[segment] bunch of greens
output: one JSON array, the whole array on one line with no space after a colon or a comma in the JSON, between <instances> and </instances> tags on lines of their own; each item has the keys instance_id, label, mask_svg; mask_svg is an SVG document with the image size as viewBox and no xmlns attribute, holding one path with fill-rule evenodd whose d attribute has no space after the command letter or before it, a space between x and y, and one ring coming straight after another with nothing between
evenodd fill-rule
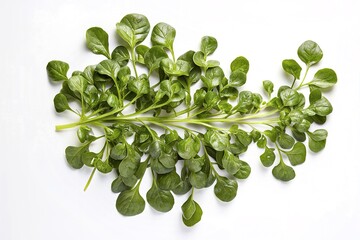
<instances>
[{"instance_id":1,"label":"bunch of greens","mask_svg":"<svg viewBox=\"0 0 360 240\"><path fill-rule=\"evenodd\" d=\"M139 190L146 170L152 174L152 185L145 197L151 207L161 212L170 211L174 204L174 194L188 194L188 198L182 206L182 218L185 226L192 226L201 220L203 210L194 199L195 189L207 188L214 184L214 193L219 200L229 202L236 197L238 186L237 179L246 179L252 170L242 156L252 142L264 151L259 158L264 167L272 167L272 176L282 181L289 181L295 178L294 166L304 163L308 147L313 153L325 148L327 133L325 129L309 130L315 126L324 124L328 115L332 112L332 105L322 93L337 82L336 72L326 67L317 71L311 81L305 81L308 70L322 59L324 53L314 41L306 41L298 49L298 56L305 65L305 71L302 75L302 67L293 59L284 60L281 67L294 80L287 86L281 86L274 93L274 83L268 80L263 81L262 94L240 89L246 83L249 61L241 55L231 62L229 77L217 62L209 57L217 48L217 41L214 37L206 36L201 39L200 50L186 52L176 58L174 50L175 28L165 23L156 23L151 32L148 18L139 14L128 14L116 26L116 31L124 42L110 53L107 33L99 27L89 28L86 33L86 44L90 51L105 57L100 63L86 67L83 71L75 71L69 76L69 65L62 61L50 61L46 68L50 79L63 84L61 89L54 99L56 112L70 111L79 116L79 121L69 124L56 126L56 130L77 128L77 135L80 142L79 146L68 146L65 151L67 161L72 168L79 169L85 165L93 170L85 188L86 190L96 170L102 174L117 173L111 185L111 191L119 194L116 203L116 208L122 215L131 216L139 214L145 209L145 201ZM99 139L103 139L103 147L96 153L90 146ZM150 32L151 38L151 46L141 45ZM308 97L301 92L306 86L309 90ZM95 137L94 127L103 133Z\"/></svg>"}]
</instances>

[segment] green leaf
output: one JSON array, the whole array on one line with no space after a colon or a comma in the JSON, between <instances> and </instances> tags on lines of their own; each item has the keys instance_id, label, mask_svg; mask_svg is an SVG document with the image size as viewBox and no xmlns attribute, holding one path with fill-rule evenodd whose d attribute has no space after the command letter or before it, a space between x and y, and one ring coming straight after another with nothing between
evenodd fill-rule
<instances>
[{"instance_id":1,"label":"green leaf","mask_svg":"<svg viewBox=\"0 0 360 240\"><path fill-rule=\"evenodd\" d=\"M201 208L198 203L192 200L192 197L190 197L182 206L183 213L182 218L183 222L186 226L190 227L194 225L200 221L203 213ZM191 204L185 204L190 200Z\"/></svg>"},{"instance_id":2,"label":"green leaf","mask_svg":"<svg viewBox=\"0 0 360 240\"><path fill-rule=\"evenodd\" d=\"M204 165L205 163L205 156L201 156L203 157L197 157L190 159L184 162L190 171L195 172L195 173L200 171Z\"/></svg>"},{"instance_id":3,"label":"green leaf","mask_svg":"<svg viewBox=\"0 0 360 240\"><path fill-rule=\"evenodd\" d=\"M119 166L119 173L122 177L126 178L130 177L135 174L140 164L140 156L131 146L127 146L127 155L121 162Z\"/></svg>"},{"instance_id":4,"label":"green leaf","mask_svg":"<svg viewBox=\"0 0 360 240\"><path fill-rule=\"evenodd\" d=\"M94 160L95 160L97 156L98 155L93 152L90 152L86 151L81 154L81 160L85 165L90 167L94 167Z\"/></svg>"},{"instance_id":5,"label":"green leaf","mask_svg":"<svg viewBox=\"0 0 360 240\"><path fill-rule=\"evenodd\" d=\"M231 100L235 100L238 96L239 93L237 89L238 88L232 87L227 86L225 87L221 90L220 95L223 98L229 98Z\"/></svg>"},{"instance_id":6,"label":"green leaf","mask_svg":"<svg viewBox=\"0 0 360 240\"><path fill-rule=\"evenodd\" d=\"M273 91L274 87L274 84L269 80L264 80L263 83L263 87L265 91L266 91L269 96L270 96Z\"/></svg>"},{"instance_id":7,"label":"green leaf","mask_svg":"<svg viewBox=\"0 0 360 240\"><path fill-rule=\"evenodd\" d=\"M245 84L246 82L246 73L244 73L241 69L237 69L237 70L231 72L229 81L229 85L233 87L239 87Z\"/></svg>"},{"instance_id":8,"label":"green leaf","mask_svg":"<svg viewBox=\"0 0 360 240\"><path fill-rule=\"evenodd\" d=\"M87 86L87 82L85 78L83 76L79 75L74 75L76 76L72 76L68 81L69 89L70 87L71 91L81 93L79 94L83 95L85 91Z\"/></svg>"},{"instance_id":9,"label":"green leaf","mask_svg":"<svg viewBox=\"0 0 360 240\"><path fill-rule=\"evenodd\" d=\"M289 88L282 91L281 90L280 97L282 101L284 106L289 106L289 107L293 106L298 105L301 99L299 93L295 90Z\"/></svg>"},{"instance_id":10,"label":"green leaf","mask_svg":"<svg viewBox=\"0 0 360 240\"><path fill-rule=\"evenodd\" d=\"M53 60L48 63L46 67L47 73L49 78L54 81L64 81L68 80L67 73L69 69L69 65L63 61Z\"/></svg>"},{"instance_id":11,"label":"green leaf","mask_svg":"<svg viewBox=\"0 0 360 240\"><path fill-rule=\"evenodd\" d=\"M205 57L213 53L217 48L217 41L214 37L208 36L204 36L201 40L201 47L200 45L201 52L203 52L205 56Z\"/></svg>"},{"instance_id":12,"label":"green leaf","mask_svg":"<svg viewBox=\"0 0 360 240\"><path fill-rule=\"evenodd\" d=\"M190 195L190 197L185 201L181 207L182 209L182 213L183 219L189 220L194 214L196 210L196 206L195 202L192 198L192 195Z\"/></svg>"},{"instance_id":13,"label":"green leaf","mask_svg":"<svg viewBox=\"0 0 360 240\"><path fill-rule=\"evenodd\" d=\"M310 150L314 152L318 152L325 148L327 136L328 134L326 130L324 129L317 129L319 130L315 130L312 134L311 132L307 132L307 133L309 137L309 146Z\"/></svg>"},{"instance_id":14,"label":"green leaf","mask_svg":"<svg viewBox=\"0 0 360 240\"><path fill-rule=\"evenodd\" d=\"M165 190L172 190L176 188L180 183L181 180L179 175L177 174L175 170L165 174L158 174L157 178L158 186L160 189Z\"/></svg>"},{"instance_id":15,"label":"green leaf","mask_svg":"<svg viewBox=\"0 0 360 240\"><path fill-rule=\"evenodd\" d=\"M120 107L120 103L118 97L113 94L111 94L108 96L107 103L108 103L110 107L115 108L116 108Z\"/></svg>"},{"instance_id":16,"label":"green leaf","mask_svg":"<svg viewBox=\"0 0 360 240\"><path fill-rule=\"evenodd\" d=\"M322 92L318 89L311 91L309 96L309 100L310 104L312 104L321 99L322 95Z\"/></svg>"},{"instance_id":17,"label":"green leaf","mask_svg":"<svg viewBox=\"0 0 360 240\"><path fill-rule=\"evenodd\" d=\"M127 190L121 192L117 199L116 203L116 207L119 213L125 216L132 216L137 215L143 212L145 208L145 202L141 195L140 195L139 191L137 187L133 188L135 189Z\"/></svg>"},{"instance_id":18,"label":"green leaf","mask_svg":"<svg viewBox=\"0 0 360 240\"><path fill-rule=\"evenodd\" d=\"M306 41L299 47L298 52L297 51L299 57L303 62L309 66L313 65L317 63L322 59L323 55L323 53L318 44L310 40L309 40L307 41Z\"/></svg>"},{"instance_id":19,"label":"green leaf","mask_svg":"<svg viewBox=\"0 0 360 240\"><path fill-rule=\"evenodd\" d=\"M240 170L241 164L240 159L232 154L230 151L226 150L225 150L221 161L222 163L222 165L229 174L233 175Z\"/></svg>"},{"instance_id":20,"label":"green leaf","mask_svg":"<svg viewBox=\"0 0 360 240\"><path fill-rule=\"evenodd\" d=\"M208 176L207 174L201 171L197 172L191 172L189 178L190 183L193 187L198 189L205 188L207 186Z\"/></svg>"},{"instance_id":21,"label":"green leaf","mask_svg":"<svg viewBox=\"0 0 360 240\"><path fill-rule=\"evenodd\" d=\"M267 146L265 146L265 150L263 154L260 157L260 159L262 163L265 167L270 167L274 162L276 157L274 151L276 149L272 148L268 148Z\"/></svg>"},{"instance_id":22,"label":"green leaf","mask_svg":"<svg viewBox=\"0 0 360 240\"><path fill-rule=\"evenodd\" d=\"M240 160L240 167L239 169L233 176L239 179L245 179L249 177L247 176L249 176L251 172L251 168L249 164L247 162Z\"/></svg>"},{"instance_id":23,"label":"green leaf","mask_svg":"<svg viewBox=\"0 0 360 240\"><path fill-rule=\"evenodd\" d=\"M170 191L166 191L159 188L157 186L155 182L153 182L152 186L148 191L146 195L147 202L155 209L160 212L166 212L170 211L173 207L174 203L174 198Z\"/></svg>"},{"instance_id":24,"label":"green leaf","mask_svg":"<svg viewBox=\"0 0 360 240\"><path fill-rule=\"evenodd\" d=\"M79 169L84 165L81 158L82 158L82 154L88 151L88 144L85 145L77 147L73 146L68 146L65 150L66 159L70 166L76 169Z\"/></svg>"},{"instance_id":25,"label":"green leaf","mask_svg":"<svg viewBox=\"0 0 360 240\"><path fill-rule=\"evenodd\" d=\"M288 149L292 148L295 143L295 142L294 138L289 135L285 133L280 133L277 140L280 146L285 149Z\"/></svg>"},{"instance_id":26,"label":"green leaf","mask_svg":"<svg viewBox=\"0 0 360 240\"><path fill-rule=\"evenodd\" d=\"M66 110L71 110L70 105L69 107L68 101L65 95L61 93L58 93L54 98L54 105L57 112L62 112Z\"/></svg>"},{"instance_id":27,"label":"green leaf","mask_svg":"<svg viewBox=\"0 0 360 240\"><path fill-rule=\"evenodd\" d=\"M117 32L122 39L133 49L134 49L136 45L144 41L148 34L150 30L150 24L148 20L144 15L138 14L128 14L118 23L116 25Z\"/></svg>"},{"instance_id":28,"label":"green leaf","mask_svg":"<svg viewBox=\"0 0 360 240\"><path fill-rule=\"evenodd\" d=\"M96 66L95 71L99 73L107 76L112 78L115 82L120 70L120 66L117 61L111 60L105 60L103 61L102 61Z\"/></svg>"},{"instance_id":29,"label":"green leaf","mask_svg":"<svg viewBox=\"0 0 360 240\"><path fill-rule=\"evenodd\" d=\"M291 75L296 79L300 79L300 76L302 68L301 67L295 60L291 59L290 59L283 60L282 65L282 66L285 72Z\"/></svg>"},{"instance_id":30,"label":"green leaf","mask_svg":"<svg viewBox=\"0 0 360 240\"><path fill-rule=\"evenodd\" d=\"M137 78L135 78L131 81L128 84L128 89L133 92L137 94L136 95L140 96L146 94L148 94L150 91L150 85L148 77L146 75L142 75Z\"/></svg>"},{"instance_id":31,"label":"green leaf","mask_svg":"<svg viewBox=\"0 0 360 240\"><path fill-rule=\"evenodd\" d=\"M219 85L221 85L220 84L224 77L224 73L222 69L219 67L209 68L205 73L205 76L201 76L201 79L204 83L208 89L211 89Z\"/></svg>"},{"instance_id":32,"label":"green leaf","mask_svg":"<svg viewBox=\"0 0 360 240\"><path fill-rule=\"evenodd\" d=\"M220 176L218 177L217 178L217 183L216 183L214 188L214 192L218 199L225 202L229 202L233 200L236 197L237 193L238 186L237 181L229 179L225 177Z\"/></svg>"},{"instance_id":33,"label":"green leaf","mask_svg":"<svg viewBox=\"0 0 360 240\"><path fill-rule=\"evenodd\" d=\"M329 115L332 111L333 109L331 103L324 97L322 97L322 98L318 100L309 106L309 110L313 111L316 114L320 116L325 116Z\"/></svg>"},{"instance_id":34,"label":"green leaf","mask_svg":"<svg viewBox=\"0 0 360 240\"><path fill-rule=\"evenodd\" d=\"M166 53L162 47L158 46L154 46L147 51L144 57L145 64L148 68L150 73L159 68L162 60L163 59L168 57Z\"/></svg>"},{"instance_id":35,"label":"green leaf","mask_svg":"<svg viewBox=\"0 0 360 240\"><path fill-rule=\"evenodd\" d=\"M323 129L317 129L319 130L315 130L312 134L311 132L307 132L308 136L315 141L322 141L327 139L328 134L327 130Z\"/></svg>"},{"instance_id":36,"label":"green leaf","mask_svg":"<svg viewBox=\"0 0 360 240\"><path fill-rule=\"evenodd\" d=\"M94 53L103 55L109 59L110 59L109 46L108 39L108 35L102 28L98 27L91 27L93 28L89 28L86 32L86 43L88 48Z\"/></svg>"},{"instance_id":37,"label":"green leaf","mask_svg":"<svg viewBox=\"0 0 360 240\"><path fill-rule=\"evenodd\" d=\"M127 155L127 148L125 144L123 143L118 143L118 144L114 146L111 150L110 155L111 158L115 160L120 160L124 159Z\"/></svg>"},{"instance_id":38,"label":"green leaf","mask_svg":"<svg viewBox=\"0 0 360 240\"><path fill-rule=\"evenodd\" d=\"M111 185L111 189L113 193L119 193L129 189L129 187L124 184L121 177L120 176L118 177L114 180L113 181Z\"/></svg>"},{"instance_id":39,"label":"green leaf","mask_svg":"<svg viewBox=\"0 0 360 240\"><path fill-rule=\"evenodd\" d=\"M190 72L191 68L191 64L189 62L181 60L177 60L176 63L172 61L172 60L168 58L164 58L161 62L161 65L166 74L176 76L188 76Z\"/></svg>"},{"instance_id":40,"label":"green leaf","mask_svg":"<svg viewBox=\"0 0 360 240\"><path fill-rule=\"evenodd\" d=\"M178 142L177 146L177 150L180 157L184 159L190 159L195 157L198 153L200 149L200 143L196 138L195 140L194 138L190 136Z\"/></svg>"},{"instance_id":41,"label":"green leaf","mask_svg":"<svg viewBox=\"0 0 360 240\"><path fill-rule=\"evenodd\" d=\"M304 144L298 141L290 151L284 151L284 152L287 156L290 162L293 166L301 164L305 161L306 155L306 148Z\"/></svg>"},{"instance_id":42,"label":"green leaf","mask_svg":"<svg viewBox=\"0 0 360 240\"><path fill-rule=\"evenodd\" d=\"M96 169L102 173L109 173L111 172L113 168L109 165L107 161L103 162L100 158L97 162L96 160L94 166L95 164Z\"/></svg>"},{"instance_id":43,"label":"green leaf","mask_svg":"<svg viewBox=\"0 0 360 240\"><path fill-rule=\"evenodd\" d=\"M122 46L119 46L115 48L111 54L111 59L115 61L117 61L120 66L125 66L128 62L130 58L130 55L126 47Z\"/></svg>"},{"instance_id":44,"label":"green leaf","mask_svg":"<svg viewBox=\"0 0 360 240\"><path fill-rule=\"evenodd\" d=\"M316 153L320 151L325 148L326 142L326 140L318 141L314 141L314 140L310 138L309 141L309 148L311 151Z\"/></svg>"},{"instance_id":45,"label":"green leaf","mask_svg":"<svg viewBox=\"0 0 360 240\"><path fill-rule=\"evenodd\" d=\"M135 49L136 54L137 52L136 60L138 63L145 64L144 59L145 54L148 52L149 49L150 48L144 45L138 45Z\"/></svg>"},{"instance_id":46,"label":"green leaf","mask_svg":"<svg viewBox=\"0 0 360 240\"><path fill-rule=\"evenodd\" d=\"M77 132L77 135L80 142L83 143L87 140L88 140L90 135L89 134L91 130L92 129L87 126L84 125L80 126Z\"/></svg>"},{"instance_id":47,"label":"green leaf","mask_svg":"<svg viewBox=\"0 0 360 240\"><path fill-rule=\"evenodd\" d=\"M308 83L311 86L315 86L323 89L332 87L333 86L337 83L337 76L334 70L327 68L323 69L322 69L316 72L314 77L312 81Z\"/></svg>"},{"instance_id":48,"label":"green leaf","mask_svg":"<svg viewBox=\"0 0 360 240\"><path fill-rule=\"evenodd\" d=\"M232 61L230 67L232 72L238 70L240 70L246 74L249 70L249 62L245 57L241 56L238 57Z\"/></svg>"},{"instance_id":49,"label":"green leaf","mask_svg":"<svg viewBox=\"0 0 360 240\"><path fill-rule=\"evenodd\" d=\"M278 165L273 168L272 173L275 178L282 181L289 181L295 178L295 173L292 167L286 165L282 162L281 161Z\"/></svg>"},{"instance_id":50,"label":"green leaf","mask_svg":"<svg viewBox=\"0 0 360 240\"><path fill-rule=\"evenodd\" d=\"M176 34L176 30L171 26L165 23L161 22L161 23L156 24L153 29L151 35L151 41L153 45L159 45L168 48L171 52L173 49L173 44Z\"/></svg>"},{"instance_id":51,"label":"green leaf","mask_svg":"<svg viewBox=\"0 0 360 240\"><path fill-rule=\"evenodd\" d=\"M210 129L210 130L207 131L204 136L205 141L210 144L211 147L217 151L223 151L229 147L230 143L228 135L222 132Z\"/></svg>"}]
</instances>

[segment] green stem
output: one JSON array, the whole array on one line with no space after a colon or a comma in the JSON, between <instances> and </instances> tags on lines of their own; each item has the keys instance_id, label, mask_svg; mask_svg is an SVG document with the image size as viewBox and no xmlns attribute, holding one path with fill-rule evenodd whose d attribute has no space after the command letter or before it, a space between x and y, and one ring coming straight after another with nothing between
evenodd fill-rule
<instances>
[{"instance_id":1,"label":"green stem","mask_svg":"<svg viewBox=\"0 0 360 240\"><path fill-rule=\"evenodd\" d=\"M277 143L275 141L275 145L277 149L280 159L280 163L283 164L284 164L283 158L281 152L281 150Z\"/></svg>"},{"instance_id":2,"label":"green stem","mask_svg":"<svg viewBox=\"0 0 360 240\"><path fill-rule=\"evenodd\" d=\"M94 167L86 184L84 188L84 191L86 191L89 186L91 182L93 177L96 170L96 168Z\"/></svg>"},{"instance_id":3,"label":"green stem","mask_svg":"<svg viewBox=\"0 0 360 240\"><path fill-rule=\"evenodd\" d=\"M131 60L135 74L136 78L138 78L138 75L136 67L135 51L135 49L133 46L130 52L131 54Z\"/></svg>"},{"instance_id":4,"label":"green stem","mask_svg":"<svg viewBox=\"0 0 360 240\"><path fill-rule=\"evenodd\" d=\"M294 89L296 90L300 89L303 85L304 80L305 80L308 73L308 71L310 67L310 65L307 65L306 68L306 70L302 80L299 86L296 88Z\"/></svg>"}]
</instances>

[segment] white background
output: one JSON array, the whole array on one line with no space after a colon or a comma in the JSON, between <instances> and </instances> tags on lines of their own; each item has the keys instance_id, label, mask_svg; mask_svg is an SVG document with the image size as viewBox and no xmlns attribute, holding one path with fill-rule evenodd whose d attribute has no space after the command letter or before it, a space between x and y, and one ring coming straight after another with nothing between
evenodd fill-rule
<instances>
[{"instance_id":1,"label":"white background","mask_svg":"<svg viewBox=\"0 0 360 240\"><path fill-rule=\"evenodd\" d=\"M360 239L360 170L359 149L360 31L360 4L357 0L292 1L288 0L216 1L183 0L179 1L122 1L18 0L6 1L2 0L0 12L0 67L1 71L0 104L0 239L37 239L88 239L237 239ZM148 204L143 214L135 217L123 217L115 209L116 194L111 193L110 186L113 176L96 174L87 192L81 191L90 173L90 169L72 170L65 161L64 150L66 146L76 144L75 131L55 132L54 125L73 121L68 117L54 113L52 99L59 89L58 85L49 83L45 69L47 62L56 58L70 63L71 71L80 70L103 59L87 51L85 44L85 31L92 26L100 26L109 33L111 49L116 46L115 24L125 15L134 12L145 14L153 26L160 21L167 22L176 28L175 52L179 55L187 49L198 49L201 36L211 35L217 38L219 45L217 52L213 57L220 60L222 67L228 71L230 61L241 54L250 60L247 89L260 91L262 80L271 79L279 86L287 82L286 76L282 73L281 60L288 58L297 58L296 50L303 41L311 39L317 42L324 52L323 60L316 68L329 67L335 69L338 75L338 83L334 89L326 94L333 104L334 110L325 126L329 131L327 146L320 154L308 154L306 163L295 168L297 176L292 182L286 184L273 179L270 169L263 168L257 159L261 152L254 147L243 157L252 165L252 173L248 179L239 183L238 196L232 203L224 204L216 199L211 188L195 192L195 197L202 207L204 212L202 221L193 228L187 228L182 225L180 207L186 196L176 197L176 203L173 210L166 214L156 213ZM140 192L145 193L150 182L145 180ZM309 73L310 80L314 70Z\"/></svg>"}]
</instances>

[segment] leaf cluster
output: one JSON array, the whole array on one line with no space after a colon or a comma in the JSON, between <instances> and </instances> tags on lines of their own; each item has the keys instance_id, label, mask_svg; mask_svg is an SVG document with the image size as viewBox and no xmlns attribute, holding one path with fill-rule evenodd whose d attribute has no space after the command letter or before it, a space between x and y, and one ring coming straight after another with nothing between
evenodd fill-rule
<instances>
[{"instance_id":1,"label":"leaf cluster","mask_svg":"<svg viewBox=\"0 0 360 240\"><path fill-rule=\"evenodd\" d=\"M198 51L190 50L181 54L176 58L174 47L176 32L175 28L163 22L156 24L151 30L149 20L141 14L128 14L116 24L116 31L125 44L110 50L108 35L101 27L90 27L86 32L86 45L90 51L103 57L97 64L87 66L81 71L74 71L69 75L69 64L58 60L50 61L46 67L49 78L61 84L61 91L53 98L56 112L70 111L80 117L78 122L57 126L57 130L75 127L80 144L65 148L66 161L76 170L85 166L94 169L85 188L87 188L95 172L116 174L110 188L117 195L116 206L119 213L126 216L137 215L144 211L146 203L159 212L169 212L173 207L176 195L189 194L182 206L182 220L186 226L193 226L201 220L203 212L199 204L194 200L195 192L213 186L214 195L221 201L230 202L237 196L238 182L250 177L251 168L244 154L252 143L262 150L259 160L264 167L272 167L272 176L282 181L289 181L295 178L294 166L304 163L308 149L313 152L320 152L325 146L328 133L325 129L314 127L324 124L333 109L324 92L336 84L337 78L335 71L325 68L318 70L311 81L305 81L309 69L322 59L323 53L318 44L312 41L305 41L298 49L298 56L305 66L301 66L295 59L287 59L282 62L283 70L294 79L289 85L277 87L271 80L264 80L261 93L244 90L250 65L246 57L238 56L232 61L228 69L222 69L219 62L211 57L218 47L216 38L209 36L202 37ZM147 170L152 175L152 183L145 196L140 195L141 182ZM92 144L99 139L103 139L104 144L100 151L92 151ZM149 34L151 39L151 46L142 44ZM94 134L94 128L103 132L99 137ZM139 68L146 69L145 73L139 74Z\"/></svg>"}]
</instances>

